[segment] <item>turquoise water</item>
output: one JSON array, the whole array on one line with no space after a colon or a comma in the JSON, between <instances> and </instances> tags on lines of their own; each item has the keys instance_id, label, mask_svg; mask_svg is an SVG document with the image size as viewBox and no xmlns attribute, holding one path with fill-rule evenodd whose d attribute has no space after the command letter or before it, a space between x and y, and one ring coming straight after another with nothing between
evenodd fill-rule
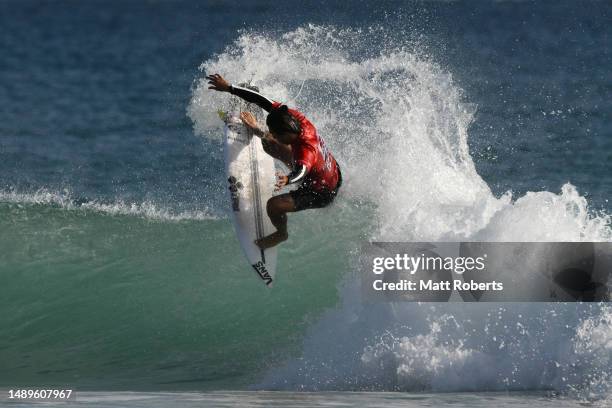
<instances>
[{"instance_id":1,"label":"turquoise water","mask_svg":"<svg viewBox=\"0 0 612 408\"><path fill-rule=\"evenodd\" d=\"M337 301L336 285L346 264L333 255L344 250L342 240L332 232L328 237L332 243L323 252L311 241L297 242L293 249L281 254L278 282L282 290L268 290L253 277L247 262L242 259L228 219L163 221L130 215L113 215L95 210L79 208L68 209L48 204L0 204L3 255L0 259L5 275L0 294L2 337L0 376L7 385L70 384L85 388L162 388L176 389L244 387L253 382L257 372L299 352L299 339L309 322ZM321 234L320 226L309 226L301 222L302 233ZM312 264L332 265L333 269L312 268ZM327 217L330 226L338 225L330 212Z\"/></svg>"},{"instance_id":2,"label":"turquoise water","mask_svg":"<svg viewBox=\"0 0 612 408\"><path fill-rule=\"evenodd\" d=\"M610 190L612 186L610 98L611 87L610 2L357 2L322 2L306 7L299 2L214 3L188 2L23 2L0 3L0 318L0 387L69 386L83 392L83 404L105 406L232 405L259 406L422 404L575 406L584 401L607 404L612 383L612 310L602 304L369 304L361 300L355 259L363 241L462 241L612 241ZM228 99L207 89L201 78L216 71L234 82L252 81L268 96L298 107L314 122L342 167L345 183L337 202L330 208L290 215L289 241L279 248L277 284L271 291L261 285L242 256L227 215L220 121L215 113Z\"/></svg>"}]
</instances>

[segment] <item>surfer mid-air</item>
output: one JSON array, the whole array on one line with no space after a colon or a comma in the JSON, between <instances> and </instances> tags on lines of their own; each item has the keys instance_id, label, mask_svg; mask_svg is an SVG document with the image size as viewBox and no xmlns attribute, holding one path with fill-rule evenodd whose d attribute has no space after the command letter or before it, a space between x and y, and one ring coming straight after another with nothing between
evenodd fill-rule
<instances>
[{"instance_id":1,"label":"surfer mid-air","mask_svg":"<svg viewBox=\"0 0 612 408\"><path fill-rule=\"evenodd\" d=\"M241 118L244 124L253 130L254 134L261 137L263 147L266 153L281 161L292 170L289 175L277 174L276 191L288 184L299 184L298 188L288 193L278 195L269 199L266 206L267 213L272 223L277 230L273 233L254 241L262 249L273 247L288 238L287 225L287 213L325 207L332 203L342 183L340 169L335 159L327 149L323 140L318 135L314 126L303 114L280 103L273 101L250 89L232 85L218 74L207 75L211 89L222 92L228 92L260 107L268 113L266 120L268 132L261 129L254 116L248 112L241 112Z\"/></svg>"}]
</instances>

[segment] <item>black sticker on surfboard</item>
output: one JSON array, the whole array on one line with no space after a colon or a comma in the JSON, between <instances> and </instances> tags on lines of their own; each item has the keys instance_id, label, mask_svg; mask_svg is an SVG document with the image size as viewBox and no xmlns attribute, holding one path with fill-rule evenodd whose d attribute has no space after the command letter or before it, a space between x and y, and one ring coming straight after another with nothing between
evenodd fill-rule
<instances>
[{"instance_id":1,"label":"black sticker on surfboard","mask_svg":"<svg viewBox=\"0 0 612 408\"><path fill-rule=\"evenodd\" d=\"M238 212L240 211L240 206L239 189L242 189L243 187L242 183L236 179L233 175L228 178L229 188L231 195L232 207L233 211Z\"/></svg>"},{"instance_id":2,"label":"black sticker on surfboard","mask_svg":"<svg viewBox=\"0 0 612 408\"><path fill-rule=\"evenodd\" d=\"M261 261L257 262L257 263L252 265L252 266L261 278L267 284L265 285L269 285L271 284L273 279L267 270L265 265L266 264Z\"/></svg>"}]
</instances>

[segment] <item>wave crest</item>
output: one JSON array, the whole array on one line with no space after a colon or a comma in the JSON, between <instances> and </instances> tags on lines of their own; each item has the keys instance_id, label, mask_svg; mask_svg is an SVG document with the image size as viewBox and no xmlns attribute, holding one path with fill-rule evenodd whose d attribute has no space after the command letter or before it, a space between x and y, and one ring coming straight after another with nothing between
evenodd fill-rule
<instances>
[{"instance_id":1,"label":"wave crest","mask_svg":"<svg viewBox=\"0 0 612 408\"><path fill-rule=\"evenodd\" d=\"M127 202L120 200L109 203L100 202L95 200L79 199L75 199L69 191L55 192L43 189L30 193L21 193L13 191L0 191L0 203L38 205L52 205L60 207L67 210L87 210L115 216L119 215L139 217L153 220L168 221L197 220L205 220L218 219L207 210L199 211L190 211L178 212L159 207L153 203L145 201L140 203L134 202Z\"/></svg>"}]
</instances>

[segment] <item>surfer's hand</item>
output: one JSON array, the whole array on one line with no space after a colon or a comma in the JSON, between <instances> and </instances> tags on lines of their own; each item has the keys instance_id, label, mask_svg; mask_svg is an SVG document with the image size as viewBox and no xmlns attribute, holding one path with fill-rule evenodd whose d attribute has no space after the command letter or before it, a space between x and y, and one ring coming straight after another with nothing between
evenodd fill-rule
<instances>
[{"instance_id":1,"label":"surfer's hand","mask_svg":"<svg viewBox=\"0 0 612 408\"><path fill-rule=\"evenodd\" d=\"M284 175L280 173L277 173L277 181L275 185L275 191L278 191L283 187L288 184L288 176Z\"/></svg>"},{"instance_id":2,"label":"surfer's hand","mask_svg":"<svg viewBox=\"0 0 612 408\"><path fill-rule=\"evenodd\" d=\"M253 114L249 112L241 112L240 117L243 123L248 127L255 131L259 131L259 129L257 121ZM260 132L255 132L258 133Z\"/></svg>"},{"instance_id":3,"label":"surfer's hand","mask_svg":"<svg viewBox=\"0 0 612 408\"><path fill-rule=\"evenodd\" d=\"M208 89L211 89L222 92L229 92L230 90L230 85L223 77L218 74L213 74L206 76L206 78L208 80L208 84L211 85Z\"/></svg>"}]
</instances>

